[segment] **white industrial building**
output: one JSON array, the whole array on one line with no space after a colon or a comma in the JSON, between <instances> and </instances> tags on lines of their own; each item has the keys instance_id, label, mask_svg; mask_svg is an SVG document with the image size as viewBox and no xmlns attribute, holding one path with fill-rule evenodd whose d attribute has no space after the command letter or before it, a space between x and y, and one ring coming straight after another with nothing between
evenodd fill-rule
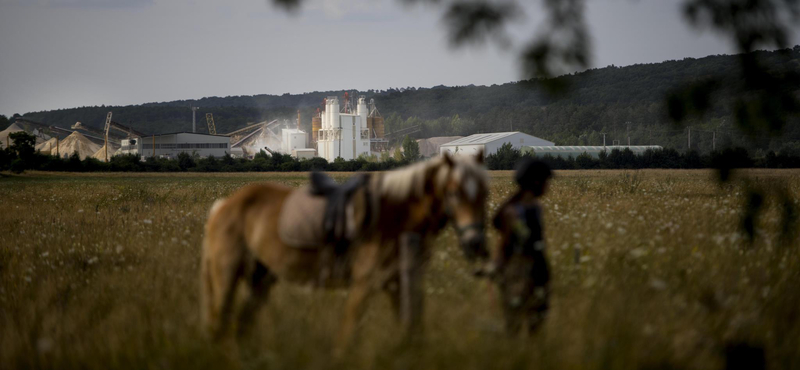
<instances>
[{"instance_id":1,"label":"white industrial building","mask_svg":"<svg viewBox=\"0 0 800 370\"><path fill-rule=\"evenodd\" d=\"M153 156L169 158L177 158L178 153L185 152L191 154L197 154L201 157L222 157L231 152L230 143L230 137L196 133L180 132L140 138L130 138L121 140L121 146L119 150L116 154L135 154L144 158Z\"/></svg>"},{"instance_id":2,"label":"white industrial building","mask_svg":"<svg viewBox=\"0 0 800 370\"><path fill-rule=\"evenodd\" d=\"M292 156L298 159L311 159L315 157L316 151L315 149L311 148L303 148L299 149L296 149L292 150Z\"/></svg>"},{"instance_id":3,"label":"white industrial building","mask_svg":"<svg viewBox=\"0 0 800 370\"><path fill-rule=\"evenodd\" d=\"M319 156L325 158L329 163L340 157L345 160L351 160L357 158L361 155L370 155L370 132L367 125L368 108L364 97L359 97L355 113L341 113L338 98L334 96L326 99L325 111L321 115L321 128L318 133L317 147Z\"/></svg>"},{"instance_id":4,"label":"white industrial building","mask_svg":"<svg viewBox=\"0 0 800 370\"><path fill-rule=\"evenodd\" d=\"M298 129L283 129L282 131L281 152L287 154L292 154L294 150L299 149L305 149L307 141L306 133Z\"/></svg>"},{"instance_id":5,"label":"white industrial building","mask_svg":"<svg viewBox=\"0 0 800 370\"><path fill-rule=\"evenodd\" d=\"M440 145L440 153L448 152L455 155L467 154L472 155L482 149L485 156L496 153L499 148L506 143L510 143L513 148L520 150L524 147L531 146L554 146L555 143L520 132L503 132L497 133L475 134Z\"/></svg>"}]
</instances>

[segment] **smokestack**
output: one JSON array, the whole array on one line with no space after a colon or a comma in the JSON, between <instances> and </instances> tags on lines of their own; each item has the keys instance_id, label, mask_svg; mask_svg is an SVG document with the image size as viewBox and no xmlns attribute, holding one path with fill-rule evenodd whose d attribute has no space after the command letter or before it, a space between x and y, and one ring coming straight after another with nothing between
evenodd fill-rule
<instances>
[{"instance_id":1,"label":"smokestack","mask_svg":"<svg viewBox=\"0 0 800 370\"><path fill-rule=\"evenodd\" d=\"M192 126L192 132L195 133L196 133L196 111L200 108L198 107L191 107L193 115Z\"/></svg>"}]
</instances>

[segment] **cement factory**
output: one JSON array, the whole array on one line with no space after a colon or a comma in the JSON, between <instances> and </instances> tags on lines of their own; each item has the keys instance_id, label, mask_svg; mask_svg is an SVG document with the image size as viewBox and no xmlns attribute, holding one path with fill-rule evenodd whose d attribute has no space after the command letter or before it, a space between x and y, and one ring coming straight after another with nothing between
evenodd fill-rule
<instances>
[{"instance_id":1,"label":"cement factory","mask_svg":"<svg viewBox=\"0 0 800 370\"><path fill-rule=\"evenodd\" d=\"M200 108L193 107L192 132L179 132L155 135L147 134L112 120L113 112L108 113L102 131L76 122L69 130L20 118L0 134L0 147L8 144L8 137L11 132L28 131L37 137L36 150L63 157L77 153L82 160L89 157L105 161L118 154L138 155L143 159L154 157L174 159L182 152L203 157L221 157L228 155L239 158L252 158L262 150L270 154L281 153L300 159L319 157L333 163L338 157L347 160L378 154L389 150L389 135L385 133L384 121L372 98L368 103L365 96L354 97L345 92L341 105L338 96L327 96L311 119L311 135L303 131L300 110L296 120L274 120L255 123L228 133L218 134L212 113L205 114L208 133L197 133L195 112ZM520 132L477 133L466 137L454 136L419 139L420 152L425 158L447 152L453 155L471 155L481 151L486 155L494 154L501 146L508 144L524 153L560 157L577 156L585 152L596 158L601 152L627 148L639 155L649 149L658 150L661 146L556 146L553 142ZM415 131L415 127L392 133L396 139Z\"/></svg>"},{"instance_id":2,"label":"cement factory","mask_svg":"<svg viewBox=\"0 0 800 370\"><path fill-rule=\"evenodd\" d=\"M384 136L384 122L372 99L368 105L364 95L355 99L345 92L342 105L336 96L327 97L311 119L312 135L300 129L302 122L299 110L296 121L274 120L255 123L228 133L217 133L213 115L209 112L205 116L209 133L197 133L196 111L200 108L192 107L192 131L161 134L147 134L112 120L113 113L109 111L102 130L77 122L68 129L53 126L20 117L16 123L0 133L4 139L0 146L8 145L8 134L19 131L27 131L37 137L36 150L63 157L77 153L81 159L92 157L105 162L115 155L137 155L144 159L151 157L174 159L182 152L204 157L229 155L240 158L251 158L262 150L271 154L278 153L289 154L297 158L321 157L332 163L338 157L347 160L388 150L388 141Z\"/></svg>"}]
</instances>

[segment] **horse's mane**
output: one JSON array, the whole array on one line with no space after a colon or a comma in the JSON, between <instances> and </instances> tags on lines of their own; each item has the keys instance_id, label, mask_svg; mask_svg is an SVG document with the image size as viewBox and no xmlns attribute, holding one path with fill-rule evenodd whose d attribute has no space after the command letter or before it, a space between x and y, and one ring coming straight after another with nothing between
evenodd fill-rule
<instances>
[{"instance_id":1,"label":"horse's mane","mask_svg":"<svg viewBox=\"0 0 800 370\"><path fill-rule=\"evenodd\" d=\"M389 198L397 200L403 200L415 197L420 197L424 194L425 180L425 176L429 169L444 164L442 159L437 157L426 161L420 162L387 172L383 176L381 184L381 193Z\"/></svg>"},{"instance_id":2,"label":"horse's mane","mask_svg":"<svg viewBox=\"0 0 800 370\"><path fill-rule=\"evenodd\" d=\"M454 164L452 172L442 156L413 164L396 170L386 172L383 176L381 187L381 193L389 198L397 200L404 200L416 197L422 197L425 191L426 175L432 175L435 189L441 189L447 183L448 177L454 176L456 181L460 181L467 174L473 175L485 183L488 181L488 176L482 166L477 165L474 161L468 158L452 157Z\"/></svg>"}]
</instances>

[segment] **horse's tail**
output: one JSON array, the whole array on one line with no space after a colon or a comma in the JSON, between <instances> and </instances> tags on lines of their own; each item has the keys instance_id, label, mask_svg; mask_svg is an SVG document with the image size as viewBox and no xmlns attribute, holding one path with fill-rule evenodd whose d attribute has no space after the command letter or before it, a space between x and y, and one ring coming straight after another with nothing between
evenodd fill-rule
<instances>
[{"instance_id":1,"label":"horse's tail","mask_svg":"<svg viewBox=\"0 0 800 370\"><path fill-rule=\"evenodd\" d=\"M212 276L211 259L211 249L209 233L213 227L212 224L215 215L224 203L224 199L217 199L210 208L205 227L205 232L202 244L200 274L200 317L204 329L210 332L213 331L213 323L215 320L212 307L211 307L214 295L214 284Z\"/></svg>"},{"instance_id":2,"label":"horse's tail","mask_svg":"<svg viewBox=\"0 0 800 370\"><path fill-rule=\"evenodd\" d=\"M228 230L230 219L233 215L224 213L235 212L231 207L225 207L227 199L219 199L212 205L205 227L205 233L202 246L200 286L200 304L201 320L205 329L214 337L218 337L224 334L236 284L240 276L243 251L244 247L238 242L242 236Z\"/></svg>"},{"instance_id":3,"label":"horse's tail","mask_svg":"<svg viewBox=\"0 0 800 370\"><path fill-rule=\"evenodd\" d=\"M211 301L214 296L213 283L211 275L210 261L208 254L208 240L204 238L201 258L200 275L200 316L203 327L207 332L213 331L212 323L214 320L212 316Z\"/></svg>"},{"instance_id":4,"label":"horse's tail","mask_svg":"<svg viewBox=\"0 0 800 370\"><path fill-rule=\"evenodd\" d=\"M226 199L225 198L221 198L216 200L215 201L212 205L209 211L209 217L208 215L209 221L213 216L221 207L224 203Z\"/></svg>"}]
</instances>

